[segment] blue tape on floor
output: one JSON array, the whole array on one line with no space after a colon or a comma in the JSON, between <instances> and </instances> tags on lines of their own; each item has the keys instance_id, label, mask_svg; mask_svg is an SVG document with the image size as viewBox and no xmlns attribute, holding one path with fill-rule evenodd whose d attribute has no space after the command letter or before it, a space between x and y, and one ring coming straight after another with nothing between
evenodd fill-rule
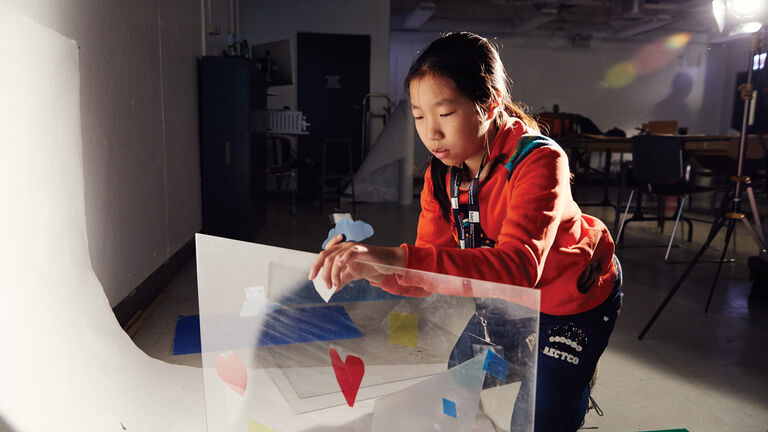
<instances>
[{"instance_id":1,"label":"blue tape on floor","mask_svg":"<svg viewBox=\"0 0 768 432\"><path fill-rule=\"evenodd\" d=\"M210 327L235 330L227 333L227 346L222 345L222 341L215 340L209 341L207 349L221 351L249 348L261 346L269 346L321 341L328 341L357 338L363 336L341 305L328 305L328 306L297 308L282 308L269 313L263 323L259 323L262 317L210 317ZM199 315L180 317L177 323L173 351L174 355L197 353L201 352ZM257 341L249 340L247 331L235 331L240 327L251 328L261 324L262 328ZM239 334L245 335L238 339Z\"/></svg>"},{"instance_id":2,"label":"blue tape on floor","mask_svg":"<svg viewBox=\"0 0 768 432\"><path fill-rule=\"evenodd\" d=\"M173 354L177 355L197 353L201 353L200 330L199 315L193 315L191 316L179 316L176 327L173 348Z\"/></svg>"}]
</instances>

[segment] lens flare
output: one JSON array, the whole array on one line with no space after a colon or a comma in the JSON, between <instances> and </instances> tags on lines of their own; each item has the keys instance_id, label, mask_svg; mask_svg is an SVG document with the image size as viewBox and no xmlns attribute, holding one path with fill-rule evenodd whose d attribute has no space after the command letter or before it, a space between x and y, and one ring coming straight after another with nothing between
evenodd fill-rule
<instances>
[{"instance_id":1,"label":"lens flare","mask_svg":"<svg viewBox=\"0 0 768 432\"><path fill-rule=\"evenodd\" d=\"M628 62L622 62L611 67L607 72L604 79L604 85L610 88L621 88L626 86L633 82L637 74L635 66Z\"/></svg>"},{"instance_id":2,"label":"lens flare","mask_svg":"<svg viewBox=\"0 0 768 432\"><path fill-rule=\"evenodd\" d=\"M674 50L678 50L683 48L687 45L691 38L691 33L682 32L669 36L666 40L665 46L669 49Z\"/></svg>"},{"instance_id":3,"label":"lens flare","mask_svg":"<svg viewBox=\"0 0 768 432\"><path fill-rule=\"evenodd\" d=\"M650 73L660 69L668 65L676 58L691 39L691 34L686 32L681 32L664 38L658 39L639 48L628 61L614 65L606 74L604 82L607 86L613 88L622 87L633 81L637 75L642 75Z\"/></svg>"}]
</instances>

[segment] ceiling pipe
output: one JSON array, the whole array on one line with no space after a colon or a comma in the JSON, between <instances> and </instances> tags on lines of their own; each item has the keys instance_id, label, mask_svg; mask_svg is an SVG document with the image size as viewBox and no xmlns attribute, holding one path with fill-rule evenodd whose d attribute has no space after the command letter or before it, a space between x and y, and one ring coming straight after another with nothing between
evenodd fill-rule
<instances>
[{"instance_id":1,"label":"ceiling pipe","mask_svg":"<svg viewBox=\"0 0 768 432\"><path fill-rule=\"evenodd\" d=\"M540 9L534 16L527 18L518 25L513 28L513 33L520 33L534 30L540 26L554 20L558 17L558 9L551 7Z\"/></svg>"},{"instance_id":2,"label":"ceiling pipe","mask_svg":"<svg viewBox=\"0 0 768 432\"><path fill-rule=\"evenodd\" d=\"M636 19L644 16L651 20L643 23L626 28L613 34L614 37L621 38L633 37L679 21L679 18L673 20L673 12L680 10L687 10L694 9L706 4L707 0L691 0L686 2L677 4L673 7L665 8L643 4L642 8L649 12L655 8L656 14L645 14L641 13L633 14L622 14L612 19L612 22L620 21L624 18L632 18ZM631 0L633 3L633 10L635 4L643 0Z\"/></svg>"},{"instance_id":3,"label":"ceiling pipe","mask_svg":"<svg viewBox=\"0 0 768 432\"><path fill-rule=\"evenodd\" d=\"M562 5L584 6L613 7L617 3L613 0L561 0L556 3ZM527 6L532 5L552 3L553 2L550 0L528 1L526 0L487 0L491 3L501 6Z\"/></svg>"},{"instance_id":4,"label":"ceiling pipe","mask_svg":"<svg viewBox=\"0 0 768 432\"><path fill-rule=\"evenodd\" d=\"M668 19L654 19L650 22L646 23L629 28L614 34L615 37L619 38L632 37L665 26L674 22L676 20Z\"/></svg>"}]
</instances>

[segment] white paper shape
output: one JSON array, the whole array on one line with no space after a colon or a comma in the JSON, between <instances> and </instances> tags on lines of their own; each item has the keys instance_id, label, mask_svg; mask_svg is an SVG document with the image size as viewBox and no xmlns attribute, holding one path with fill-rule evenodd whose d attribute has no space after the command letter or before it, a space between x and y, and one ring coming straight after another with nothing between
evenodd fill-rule
<instances>
[{"instance_id":1,"label":"white paper shape","mask_svg":"<svg viewBox=\"0 0 768 432\"><path fill-rule=\"evenodd\" d=\"M245 317L261 315L266 314L280 308L279 304L270 301L266 298L263 287L259 286L260 287L248 287L244 289L246 298L240 311L240 316Z\"/></svg>"},{"instance_id":2,"label":"white paper shape","mask_svg":"<svg viewBox=\"0 0 768 432\"><path fill-rule=\"evenodd\" d=\"M496 430L501 431L509 431L512 414L512 410L510 410L509 401L514 401L521 388L521 382L513 382L508 384L486 389L481 392L480 397L482 410L485 415L493 424Z\"/></svg>"},{"instance_id":3,"label":"white paper shape","mask_svg":"<svg viewBox=\"0 0 768 432\"><path fill-rule=\"evenodd\" d=\"M333 213L330 218L332 223L335 225L340 221L343 220L353 221L352 215L349 213Z\"/></svg>"},{"instance_id":4,"label":"white paper shape","mask_svg":"<svg viewBox=\"0 0 768 432\"><path fill-rule=\"evenodd\" d=\"M172 365L150 358L137 348L118 324L101 285L91 267L86 230L81 125L94 121L80 116L80 77L77 43L0 6L0 85L3 91L0 100L0 226L5 227L0 244L0 372L0 430L25 431L123 431L204 431L204 408L199 369ZM16 43L21 34L25 43Z\"/></svg>"},{"instance_id":5,"label":"white paper shape","mask_svg":"<svg viewBox=\"0 0 768 432\"><path fill-rule=\"evenodd\" d=\"M471 360L401 391L379 399L374 402L373 432L406 431L426 431L457 432L470 430L475 419L485 374L483 370L484 355L479 355ZM445 413L443 398L455 403L456 417Z\"/></svg>"},{"instance_id":6,"label":"white paper shape","mask_svg":"<svg viewBox=\"0 0 768 432\"><path fill-rule=\"evenodd\" d=\"M317 277L312 281L316 291L324 301L327 304L335 293L337 291L331 287L328 287L323 280L322 275L322 267L319 272Z\"/></svg>"}]
</instances>

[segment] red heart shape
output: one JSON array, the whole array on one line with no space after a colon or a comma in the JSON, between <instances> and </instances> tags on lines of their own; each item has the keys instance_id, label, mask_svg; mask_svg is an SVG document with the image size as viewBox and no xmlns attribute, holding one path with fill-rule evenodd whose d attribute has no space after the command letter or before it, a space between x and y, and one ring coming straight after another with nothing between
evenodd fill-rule
<instances>
[{"instance_id":1,"label":"red heart shape","mask_svg":"<svg viewBox=\"0 0 768 432\"><path fill-rule=\"evenodd\" d=\"M218 375L230 388L241 396L245 393L247 385L247 371L246 367L236 354L232 353L228 354L220 354L215 359L215 367Z\"/></svg>"},{"instance_id":2,"label":"red heart shape","mask_svg":"<svg viewBox=\"0 0 768 432\"><path fill-rule=\"evenodd\" d=\"M334 348L330 348L330 353L331 361L337 381L344 396L347 402L350 407L354 406L355 399L358 391L365 371L364 364L361 358L353 355L348 355L344 362L338 353Z\"/></svg>"}]
</instances>

